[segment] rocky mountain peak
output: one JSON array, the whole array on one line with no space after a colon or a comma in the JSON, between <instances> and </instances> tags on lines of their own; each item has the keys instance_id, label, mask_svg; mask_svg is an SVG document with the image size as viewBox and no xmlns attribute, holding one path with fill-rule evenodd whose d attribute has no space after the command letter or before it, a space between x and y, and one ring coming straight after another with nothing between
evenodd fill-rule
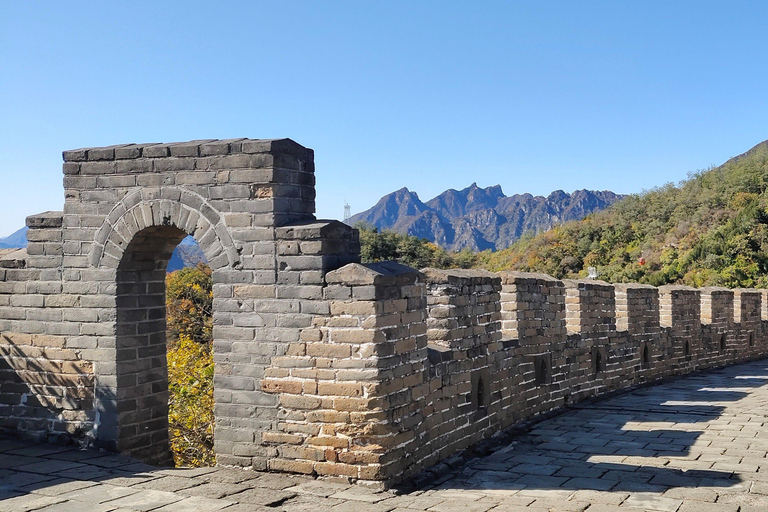
<instances>
[{"instance_id":1,"label":"rocky mountain peak","mask_svg":"<svg viewBox=\"0 0 768 512\"><path fill-rule=\"evenodd\" d=\"M605 208L622 197L609 191L578 190L571 194L558 189L545 197L532 195L528 193L510 196L504 194L500 185L481 188L475 182L461 190L449 189L425 203L421 201L416 193L402 188L381 198L374 207L351 217L349 223L353 225L361 221L380 229L386 229L427 239L453 250L468 248L477 250L505 248L529 231L537 232L549 229L555 224L566 221L579 219L594 211Z\"/></svg>"}]
</instances>

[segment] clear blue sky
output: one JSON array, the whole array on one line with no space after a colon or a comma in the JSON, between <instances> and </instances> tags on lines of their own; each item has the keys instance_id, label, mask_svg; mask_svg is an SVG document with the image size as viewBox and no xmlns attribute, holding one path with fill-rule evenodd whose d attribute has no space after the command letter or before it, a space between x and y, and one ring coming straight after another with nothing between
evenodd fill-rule
<instances>
[{"instance_id":1,"label":"clear blue sky","mask_svg":"<svg viewBox=\"0 0 768 512\"><path fill-rule=\"evenodd\" d=\"M627 194L685 178L688 172L721 163L768 137L768 2L614 2L443 2L289 2L52 2L0 1L0 237L22 228L26 215L63 208L61 150L87 146L234 137L269 138L288 137L316 150L317 217L342 218L345 196L355 213L372 206L381 195L406 186L426 200L446 189L500 184L506 193L547 194L553 190L606 189Z\"/></svg>"}]
</instances>

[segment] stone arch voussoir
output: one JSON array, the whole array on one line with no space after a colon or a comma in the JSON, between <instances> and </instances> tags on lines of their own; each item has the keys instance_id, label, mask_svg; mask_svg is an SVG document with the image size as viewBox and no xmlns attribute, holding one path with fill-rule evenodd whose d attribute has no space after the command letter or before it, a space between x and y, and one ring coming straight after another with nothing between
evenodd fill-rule
<instances>
[{"instance_id":1,"label":"stone arch voussoir","mask_svg":"<svg viewBox=\"0 0 768 512\"><path fill-rule=\"evenodd\" d=\"M146 228L161 226L172 226L194 237L200 246L213 270L238 267L240 263L238 252L221 215L198 194L180 187L164 187L136 189L128 194L114 206L97 232L89 256L89 262L93 268L117 269L124 252L136 234Z\"/></svg>"}]
</instances>

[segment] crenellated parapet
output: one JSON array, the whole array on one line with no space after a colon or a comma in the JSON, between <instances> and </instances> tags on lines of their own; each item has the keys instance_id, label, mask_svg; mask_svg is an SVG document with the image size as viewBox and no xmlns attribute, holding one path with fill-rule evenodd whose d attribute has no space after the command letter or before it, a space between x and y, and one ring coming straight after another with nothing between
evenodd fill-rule
<instances>
[{"instance_id":1,"label":"crenellated parapet","mask_svg":"<svg viewBox=\"0 0 768 512\"><path fill-rule=\"evenodd\" d=\"M355 308L354 291L339 292L341 286L359 284L360 272L384 284L385 267L350 265L328 274L327 295L347 300L333 310L327 325L344 324L346 336L372 339L362 325L379 326L409 338L410 347L423 347L414 333L427 332L426 358L395 355L396 366L378 364L387 370L378 374L383 408L379 416L388 426L385 437L394 441L389 449L377 440L376 474L388 483L423 470L518 421L552 409L610 391L679 374L766 355L768 342L762 335L762 294L757 290L697 289L681 286L655 287L637 284L616 284L587 280L558 280L547 275L516 272L489 273L484 271L423 269L413 284L423 282L424 307L421 321L412 309L378 306L376 317L349 322L347 308ZM718 334L743 342L737 346L731 340L728 351L711 350L707 340ZM397 339L401 345L404 339L391 334L379 337L378 350L385 351L385 339ZM370 292L368 296L395 297L401 291ZM357 474L372 474L370 468Z\"/></svg>"}]
</instances>

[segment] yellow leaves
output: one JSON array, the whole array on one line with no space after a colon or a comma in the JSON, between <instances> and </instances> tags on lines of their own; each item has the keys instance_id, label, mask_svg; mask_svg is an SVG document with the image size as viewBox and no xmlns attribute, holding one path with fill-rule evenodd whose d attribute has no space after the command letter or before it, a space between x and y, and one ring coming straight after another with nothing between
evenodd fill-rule
<instances>
[{"instance_id":1,"label":"yellow leaves","mask_svg":"<svg viewBox=\"0 0 768 512\"><path fill-rule=\"evenodd\" d=\"M201 264L194 268L186 268L169 274L166 279L166 305L169 336L168 361L169 397L169 429L171 440L171 449L177 466L210 466L215 464L213 449L213 433L214 429L213 400L212 315L212 273L209 266Z\"/></svg>"},{"instance_id":2,"label":"yellow leaves","mask_svg":"<svg viewBox=\"0 0 768 512\"><path fill-rule=\"evenodd\" d=\"M756 202L759 197L758 194L747 192L737 192L731 199L729 206L733 209L737 210L745 207L751 203Z\"/></svg>"},{"instance_id":3,"label":"yellow leaves","mask_svg":"<svg viewBox=\"0 0 768 512\"><path fill-rule=\"evenodd\" d=\"M169 402L169 429L171 440L171 448L176 466L210 466L215 464L213 449L214 418L213 413L213 361L210 343L198 343L183 335L178 341L172 344L168 351L168 373L170 397Z\"/></svg>"},{"instance_id":4,"label":"yellow leaves","mask_svg":"<svg viewBox=\"0 0 768 512\"><path fill-rule=\"evenodd\" d=\"M168 329L172 338L186 336L198 342L206 342L211 340L212 330L212 304L213 300L212 287L212 271L206 264L200 264L196 267L182 269L167 275L166 281L166 304Z\"/></svg>"}]
</instances>

